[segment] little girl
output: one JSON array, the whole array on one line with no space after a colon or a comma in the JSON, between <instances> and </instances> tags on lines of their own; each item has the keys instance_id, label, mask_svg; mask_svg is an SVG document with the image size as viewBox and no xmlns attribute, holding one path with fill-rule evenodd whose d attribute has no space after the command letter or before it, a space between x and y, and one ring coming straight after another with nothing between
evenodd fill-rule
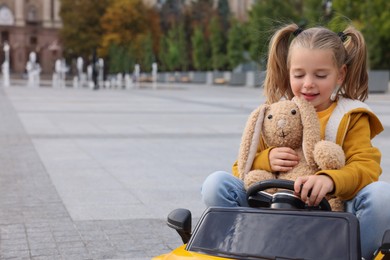
<instances>
[{"instance_id":1,"label":"little girl","mask_svg":"<svg viewBox=\"0 0 390 260\"><path fill-rule=\"evenodd\" d=\"M390 183L377 181L382 171L380 166L381 154L377 148L372 146L371 139L384 130L383 126L373 112L363 102L368 96L367 54L365 42L361 32L350 26L343 32L337 34L325 28L319 27L302 30L295 24L289 24L276 31L270 43L266 78L264 84L264 90L269 104L284 99L291 99L295 96L306 99L315 107L321 126L322 139L333 141L342 147L346 156L346 165L339 170L322 170L313 175L296 178L294 186L296 193L300 193L301 199L311 205L318 205L326 194L332 194L345 201L346 211L356 215L360 223L362 255L365 259L371 259L375 250L380 246L384 231L390 228L390 210L386 210L390 199ZM243 181L238 178L239 174L236 161L232 174L220 171L214 173L207 177L202 187L203 200L207 206L248 206ZM251 169L260 169L275 172L288 171L298 163L299 157L290 147L259 147Z\"/></svg>"}]
</instances>

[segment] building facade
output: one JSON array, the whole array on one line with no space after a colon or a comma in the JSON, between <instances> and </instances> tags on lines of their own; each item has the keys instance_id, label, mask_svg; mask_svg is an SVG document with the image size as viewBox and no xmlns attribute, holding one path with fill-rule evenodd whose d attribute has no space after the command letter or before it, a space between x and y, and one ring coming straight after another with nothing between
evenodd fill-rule
<instances>
[{"instance_id":1,"label":"building facade","mask_svg":"<svg viewBox=\"0 0 390 260\"><path fill-rule=\"evenodd\" d=\"M56 59L62 57L62 47L59 41L59 29L62 25L59 14L60 8L60 0L0 0L0 43L1 47L0 62L4 62L4 53L3 48L5 43L8 43L10 47L10 65L11 73L24 73L30 52L35 52L42 69L42 73L52 73Z\"/></svg>"}]
</instances>

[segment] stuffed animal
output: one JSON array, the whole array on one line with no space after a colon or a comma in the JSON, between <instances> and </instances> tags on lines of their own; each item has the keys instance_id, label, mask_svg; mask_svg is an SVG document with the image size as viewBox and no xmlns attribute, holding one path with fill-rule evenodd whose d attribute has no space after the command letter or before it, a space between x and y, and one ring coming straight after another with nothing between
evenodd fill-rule
<instances>
[{"instance_id":1,"label":"stuffed animal","mask_svg":"<svg viewBox=\"0 0 390 260\"><path fill-rule=\"evenodd\" d=\"M240 147L237 165L240 177L244 182L246 190L253 184L259 181L278 178L283 179L294 180L299 176L311 175L321 170L339 169L345 165L345 154L340 146L330 141L321 140L320 133L320 124L315 109L308 101L294 97L292 100L283 100L269 105L265 104L256 109L251 113L244 130ZM290 171L277 173L263 170L251 170L252 165L259 145L265 145L268 147L289 147L293 149L298 153L300 160L298 164ZM344 211L343 203L338 198L327 196L333 211ZM275 192L275 189L269 192Z\"/></svg>"}]
</instances>

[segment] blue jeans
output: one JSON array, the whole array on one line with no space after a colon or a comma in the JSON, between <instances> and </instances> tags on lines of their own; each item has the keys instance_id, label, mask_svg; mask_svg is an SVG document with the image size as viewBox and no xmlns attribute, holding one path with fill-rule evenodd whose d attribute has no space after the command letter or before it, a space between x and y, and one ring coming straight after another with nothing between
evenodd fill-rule
<instances>
[{"instance_id":1,"label":"blue jeans","mask_svg":"<svg viewBox=\"0 0 390 260\"><path fill-rule=\"evenodd\" d=\"M381 244L383 235L385 230L390 229L390 206L388 202L390 201L390 183L378 181L370 184L364 188L351 200L346 202L346 211L354 214L359 219L360 227L360 234L362 250L362 256L366 259L371 259L374 252ZM202 186L202 196L204 203L208 206L236 207L240 206L244 207L248 206L246 198L246 193L242 181L227 172L221 171L217 171L208 176Z\"/></svg>"}]
</instances>

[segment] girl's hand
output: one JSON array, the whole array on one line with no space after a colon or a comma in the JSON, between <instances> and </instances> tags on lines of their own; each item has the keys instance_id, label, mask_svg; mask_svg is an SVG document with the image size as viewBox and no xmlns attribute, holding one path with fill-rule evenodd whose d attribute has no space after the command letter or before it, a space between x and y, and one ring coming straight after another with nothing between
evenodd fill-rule
<instances>
[{"instance_id":1,"label":"girl's hand","mask_svg":"<svg viewBox=\"0 0 390 260\"><path fill-rule=\"evenodd\" d=\"M292 149L288 147L274 147L269 153L269 158L271 169L274 172L285 172L290 170L299 163L299 158L296 152Z\"/></svg>"},{"instance_id":2,"label":"girl's hand","mask_svg":"<svg viewBox=\"0 0 390 260\"><path fill-rule=\"evenodd\" d=\"M318 206L322 199L329 193L333 191L334 187L334 182L329 176L325 175L313 175L309 176L298 177L295 181L294 184L294 190L296 194L300 194L301 199L305 202L310 206ZM310 191L310 197L307 196Z\"/></svg>"}]
</instances>

